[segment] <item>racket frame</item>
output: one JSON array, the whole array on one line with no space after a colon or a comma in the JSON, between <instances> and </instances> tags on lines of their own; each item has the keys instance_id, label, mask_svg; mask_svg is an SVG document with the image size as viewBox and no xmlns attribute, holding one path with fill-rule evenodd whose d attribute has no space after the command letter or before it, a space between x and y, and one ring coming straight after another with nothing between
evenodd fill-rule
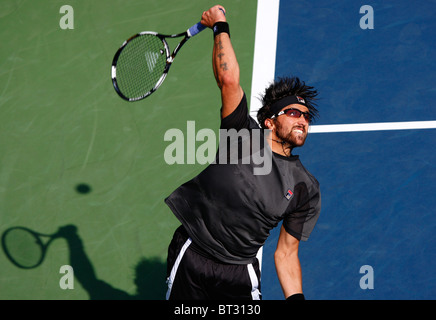
<instances>
[{"instance_id":1,"label":"racket frame","mask_svg":"<svg viewBox=\"0 0 436 320\"><path fill-rule=\"evenodd\" d=\"M132 102L141 100L147 97L157 90L161 86L165 79L168 73L169 69L173 62L175 57L182 46L193 36L204 29L200 26L200 30L191 31L194 27L198 26L198 24L185 31L186 32L170 35L166 35L151 31L145 31L138 33L134 35L124 42L121 46L117 51L113 59L112 63L111 74L113 86L120 97L127 101ZM116 73L116 65L120 55L126 46L133 40L144 35L152 35L157 37L161 40L163 44L165 49L166 59L166 64L163 73L153 88L148 92L141 96L137 97L130 98L125 96L120 90L117 82ZM176 38L184 36L184 37L178 44L175 48L171 54L170 49L168 44L165 38Z\"/></svg>"}]
</instances>

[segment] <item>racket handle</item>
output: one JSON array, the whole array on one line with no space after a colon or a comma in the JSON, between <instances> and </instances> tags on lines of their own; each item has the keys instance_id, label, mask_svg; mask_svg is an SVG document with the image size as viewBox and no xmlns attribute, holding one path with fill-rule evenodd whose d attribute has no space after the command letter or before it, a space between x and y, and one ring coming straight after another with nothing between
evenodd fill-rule
<instances>
[{"instance_id":1,"label":"racket handle","mask_svg":"<svg viewBox=\"0 0 436 320\"><path fill-rule=\"evenodd\" d=\"M195 36L197 34L202 31L207 27L203 25L199 22L187 30L188 36L191 37Z\"/></svg>"}]
</instances>

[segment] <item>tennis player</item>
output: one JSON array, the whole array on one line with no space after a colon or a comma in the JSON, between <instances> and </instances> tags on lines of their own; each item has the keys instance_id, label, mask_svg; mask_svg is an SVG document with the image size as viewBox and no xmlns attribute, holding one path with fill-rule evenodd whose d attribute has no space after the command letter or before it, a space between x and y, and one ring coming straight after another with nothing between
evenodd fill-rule
<instances>
[{"instance_id":1,"label":"tennis player","mask_svg":"<svg viewBox=\"0 0 436 320\"><path fill-rule=\"evenodd\" d=\"M267 174L253 175L254 163L212 163L197 176L175 190L165 201L182 224L175 232L168 250L167 271L167 299L220 299L261 300L260 267L256 255L274 227L283 221L274 257L278 277L286 299L304 299L301 270L298 254L299 240L307 240L318 218L321 205L319 183L302 165L298 156L292 154L293 148L304 146L309 126L317 111L314 101L318 92L297 78L284 78L271 84L265 91L263 98L263 106L258 113L258 121L263 129L249 116L245 94L239 83L239 66L231 43L229 26L226 21L225 10L222 6L214 6L202 14L201 23L212 29L214 34L213 57L213 70L221 95L221 130L260 130L264 133L264 152L270 147L272 160L271 170Z\"/></svg>"}]
</instances>

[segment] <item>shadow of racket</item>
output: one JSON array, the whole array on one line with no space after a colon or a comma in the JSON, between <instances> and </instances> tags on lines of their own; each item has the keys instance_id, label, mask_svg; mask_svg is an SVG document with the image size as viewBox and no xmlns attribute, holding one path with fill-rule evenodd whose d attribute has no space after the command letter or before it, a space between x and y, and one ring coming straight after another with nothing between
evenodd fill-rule
<instances>
[{"instance_id":1,"label":"shadow of racket","mask_svg":"<svg viewBox=\"0 0 436 320\"><path fill-rule=\"evenodd\" d=\"M60 236L58 232L50 235L39 233L25 227L11 227L4 232L2 236L2 247L5 254L12 263L19 268L28 269L34 268L40 265L44 259L49 245L52 241Z\"/></svg>"}]
</instances>

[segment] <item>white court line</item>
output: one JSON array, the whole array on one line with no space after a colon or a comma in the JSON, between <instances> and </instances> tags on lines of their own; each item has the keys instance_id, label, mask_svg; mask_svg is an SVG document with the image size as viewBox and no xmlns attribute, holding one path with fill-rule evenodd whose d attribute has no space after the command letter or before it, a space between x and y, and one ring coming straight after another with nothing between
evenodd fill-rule
<instances>
[{"instance_id":1,"label":"white court line","mask_svg":"<svg viewBox=\"0 0 436 320\"><path fill-rule=\"evenodd\" d=\"M394 130L402 130L425 129L436 129L436 121L413 121L411 122L393 122L371 123L346 124L324 125L314 125L310 126L309 131L311 133L327 133L350 132L377 131Z\"/></svg>"},{"instance_id":2,"label":"white court line","mask_svg":"<svg viewBox=\"0 0 436 320\"><path fill-rule=\"evenodd\" d=\"M276 54L279 8L279 0L258 0L257 9L254 52L252 80L250 104L250 115L257 121L256 115L261 106L258 96L263 93L265 89L275 78L275 68ZM263 247L261 247L257 255L259 262L260 270L262 267L262 263Z\"/></svg>"},{"instance_id":3,"label":"white court line","mask_svg":"<svg viewBox=\"0 0 436 320\"><path fill-rule=\"evenodd\" d=\"M257 112L260 108L261 104L258 98L264 91L269 84L274 81L275 75L276 50L279 13L279 0L258 0L257 9L254 53L250 105L250 115L257 120Z\"/></svg>"}]
</instances>

